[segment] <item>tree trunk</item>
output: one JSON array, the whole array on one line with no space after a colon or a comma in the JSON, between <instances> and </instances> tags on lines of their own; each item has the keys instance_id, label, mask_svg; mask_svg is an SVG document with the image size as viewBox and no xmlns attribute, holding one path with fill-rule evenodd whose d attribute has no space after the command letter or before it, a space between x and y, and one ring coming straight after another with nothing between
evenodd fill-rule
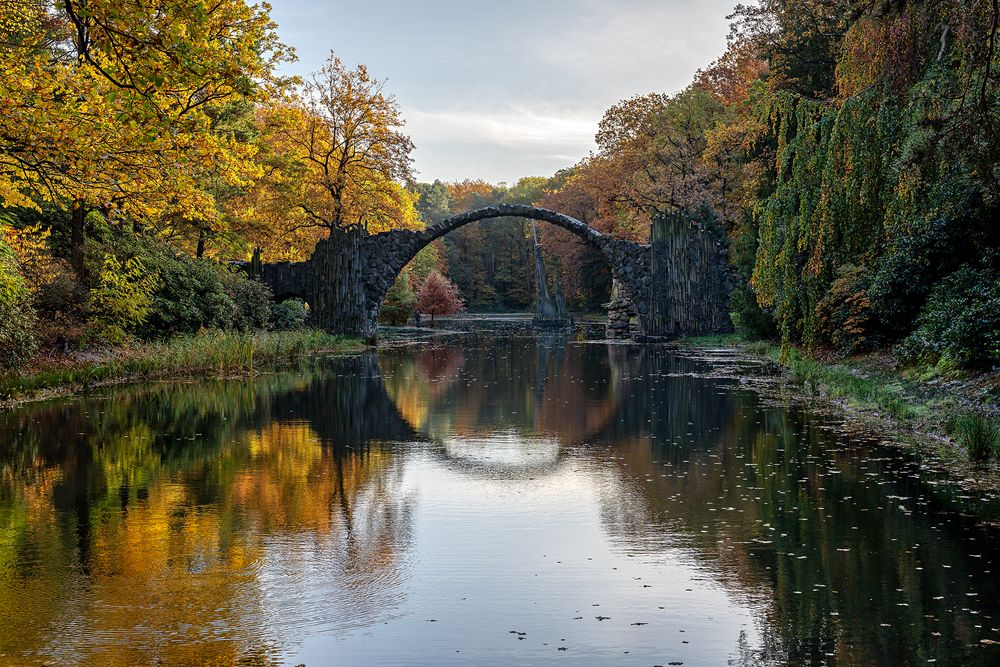
<instances>
[{"instance_id":1,"label":"tree trunk","mask_svg":"<svg viewBox=\"0 0 1000 667\"><path fill-rule=\"evenodd\" d=\"M197 247L196 252L196 259L202 259L204 255L205 249L205 233L204 229L199 229L199 235Z\"/></svg>"},{"instance_id":2,"label":"tree trunk","mask_svg":"<svg viewBox=\"0 0 1000 667\"><path fill-rule=\"evenodd\" d=\"M77 199L73 201L71 217L71 248L70 259L71 265L78 276L82 277L85 270L85 238L86 210L83 200Z\"/></svg>"}]
</instances>

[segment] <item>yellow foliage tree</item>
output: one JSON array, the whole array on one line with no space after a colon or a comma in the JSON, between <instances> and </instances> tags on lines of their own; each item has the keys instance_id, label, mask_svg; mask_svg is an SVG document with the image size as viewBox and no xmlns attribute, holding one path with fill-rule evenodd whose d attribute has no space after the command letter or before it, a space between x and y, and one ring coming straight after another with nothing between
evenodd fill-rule
<instances>
[{"instance_id":1,"label":"yellow foliage tree","mask_svg":"<svg viewBox=\"0 0 1000 667\"><path fill-rule=\"evenodd\" d=\"M213 132L209 110L234 101L262 99L268 90L275 64L291 55L277 39L268 4L249 5L239 0L166 0L154 4L137 0L13 0L0 4L0 178L0 205L32 207L44 199L72 209L74 261L81 268L85 213L91 208L137 220L189 220L216 210L212 193L204 185L207 170L234 186L246 186L257 174L252 147L225 133Z\"/></svg>"},{"instance_id":2,"label":"yellow foliage tree","mask_svg":"<svg viewBox=\"0 0 1000 667\"><path fill-rule=\"evenodd\" d=\"M297 93L258 111L259 138L256 159L263 176L234 206L233 215L243 221L243 235L272 259L301 259L308 255L318 241L339 231L358 230L371 234L397 228L421 228L416 206L418 195L405 186L411 180L410 155L414 144L399 129L404 123L394 98L383 92L384 82L374 79L363 65L350 69L332 53L324 66Z\"/></svg>"}]
</instances>

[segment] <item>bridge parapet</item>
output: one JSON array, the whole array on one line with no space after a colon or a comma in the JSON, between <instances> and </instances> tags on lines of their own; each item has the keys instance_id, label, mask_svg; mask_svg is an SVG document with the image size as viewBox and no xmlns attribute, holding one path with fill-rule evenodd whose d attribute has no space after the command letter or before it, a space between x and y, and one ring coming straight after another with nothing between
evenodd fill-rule
<instances>
[{"instance_id":1,"label":"bridge parapet","mask_svg":"<svg viewBox=\"0 0 1000 667\"><path fill-rule=\"evenodd\" d=\"M309 303L313 303L313 275L310 262L280 262L261 265L261 280L271 288L276 300L283 300L289 298L300 298Z\"/></svg>"}]
</instances>

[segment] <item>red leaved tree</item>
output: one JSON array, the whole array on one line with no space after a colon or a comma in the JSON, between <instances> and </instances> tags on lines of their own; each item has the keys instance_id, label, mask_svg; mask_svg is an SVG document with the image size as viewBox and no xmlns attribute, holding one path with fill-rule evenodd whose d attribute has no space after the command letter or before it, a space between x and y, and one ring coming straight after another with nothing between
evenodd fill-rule
<instances>
[{"instance_id":1,"label":"red leaved tree","mask_svg":"<svg viewBox=\"0 0 1000 667\"><path fill-rule=\"evenodd\" d=\"M419 291L417 301L417 310L421 313L431 314L431 325L434 326L434 319L436 315L448 315L460 312L464 307L464 303L458 292L458 288L449 280L435 270L430 273L424 280Z\"/></svg>"}]
</instances>

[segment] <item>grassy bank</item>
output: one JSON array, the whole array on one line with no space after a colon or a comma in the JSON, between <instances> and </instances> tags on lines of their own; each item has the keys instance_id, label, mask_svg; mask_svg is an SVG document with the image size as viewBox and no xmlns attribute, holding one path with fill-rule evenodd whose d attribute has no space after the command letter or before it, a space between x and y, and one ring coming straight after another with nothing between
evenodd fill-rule
<instances>
[{"instance_id":1,"label":"grassy bank","mask_svg":"<svg viewBox=\"0 0 1000 667\"><path fill-rule=\"evenodd\" d=\"M172 339L161 343L149 343L91 355L42 360L19 372L0 376L0 398L7 400L30 398L42 392L61 389L70 390L114 383L207 375L246 375L263 368L279 366L311 353L360 351L364 346L361 341L312 330L297 330L280 332L260 332L249 334L215 331Z\"/></svg>"},{"instance_id":2,"label":"grassy bank","mask_svg":"<svg viewBox=\"0 0 1000 667\"><path fill-rule=\"evenodd\" d=\"M782 348L773 343L760 341L748 342L735 335L683 339L680 343L694 348L734 347L752 355L765 357L782 366L807 393L840 400L853 409L888 419L899 425L931 435L948 437L960 446L964 455L972 461L1000 461L1000 411L997 406L997 393L1000 389L1000 377L995 373L986 376L939 378L920 368L899 368L886 356L871 355L833 362L829 362L807 356L795 348Z\"/></svg>"}]
</instances>

